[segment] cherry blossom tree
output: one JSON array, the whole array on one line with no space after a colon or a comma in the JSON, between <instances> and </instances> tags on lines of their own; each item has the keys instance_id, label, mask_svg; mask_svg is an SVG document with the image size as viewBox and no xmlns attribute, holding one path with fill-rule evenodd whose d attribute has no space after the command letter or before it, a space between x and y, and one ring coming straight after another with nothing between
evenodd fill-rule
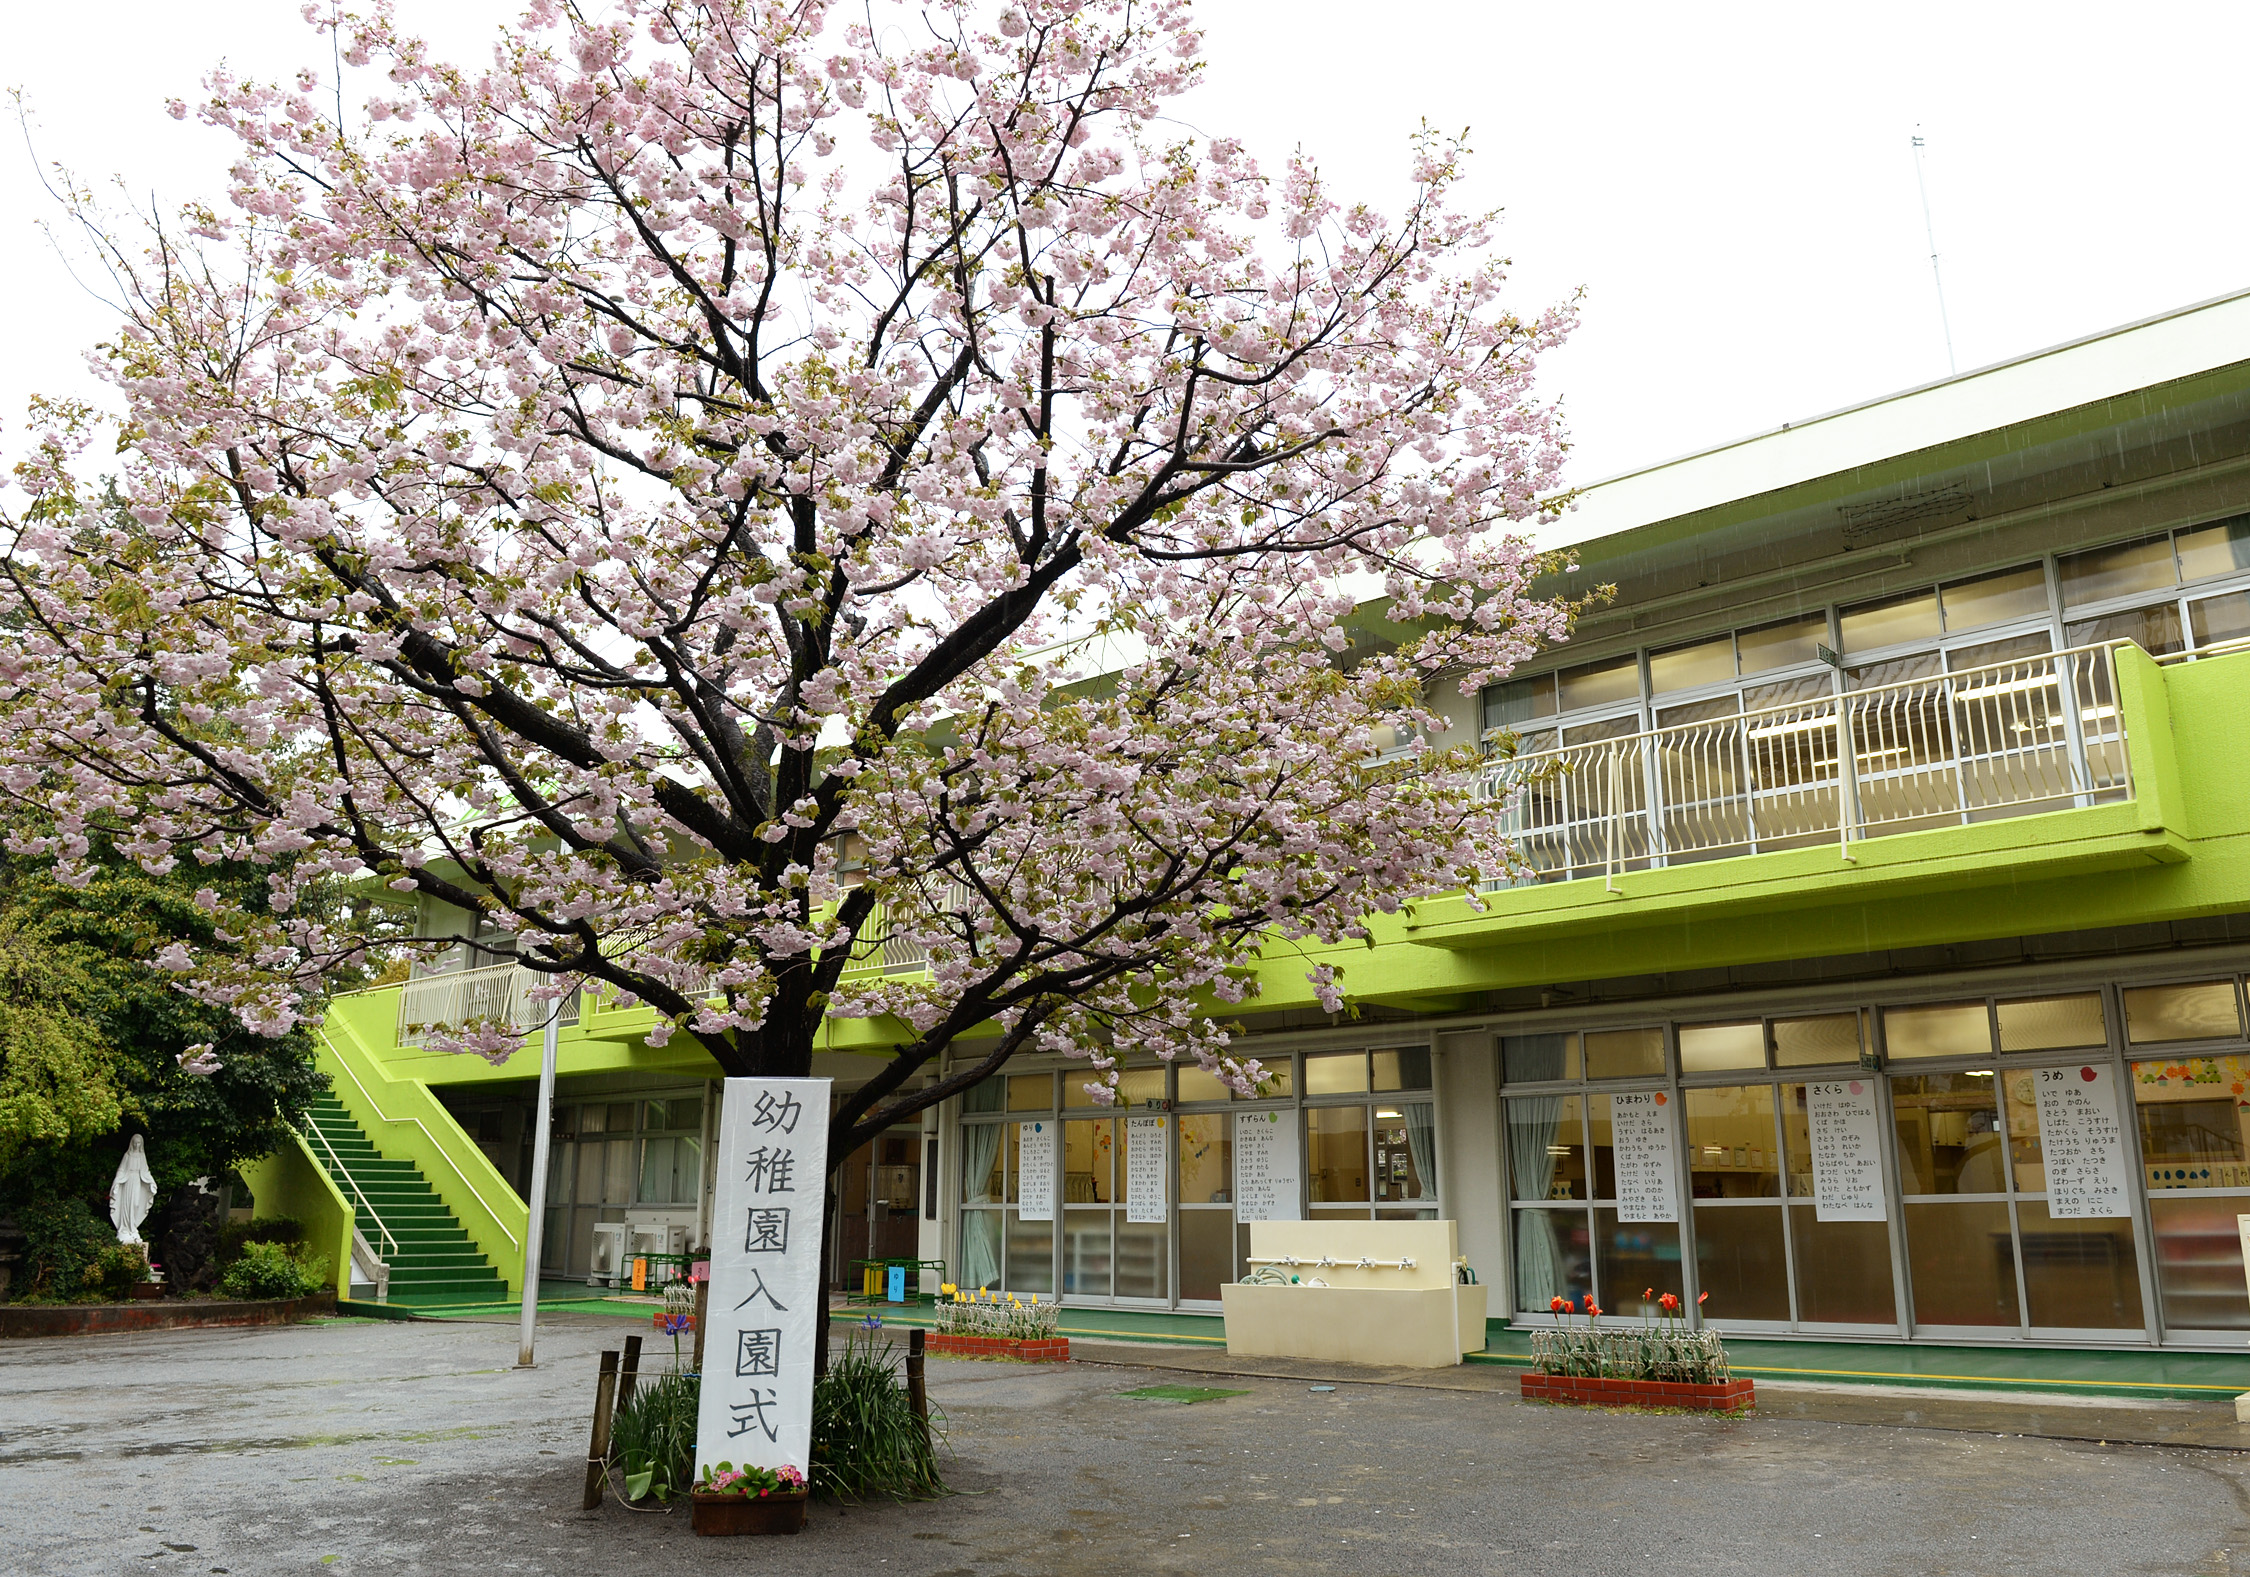
<instances>
[{"instance_id":1,"label":"cherry blossom tree","mask_svg":"<svg viewBox=\"0 0 2250 1577\"><path fill-rule=\"evenodd\" d=\"M619 0L599 12L538 0L480 71L439 64L385 7L336 21L343 58L383 88L342 126L310 72L283 86L213 76L200 117L240 139L227 208L102 234L124 321L103 362L121 407L113 508L82 484L85 413L48 412L0 562L0 773L14 848L81 880L94 838L158 871L242 859L269 869L270 915L222 914L224 950L168 952L184 984L271 1035L301 1021L322 972L363 945L306 900L319 883L379 882L485 915L559 994L582 981L696 1038L729 1075L805 1075L827 1019L875 1019L898 1049L839 1112L832 1155L1033 1049L1080 1052L1103 1099L1125 1054L1189 1055L1239 1089L1262 1079L1224 1027L1261 948L1362 938L1369 915L1504 872L1509 850L1472 753L1432 751L1437 684L1484 684L1565 631L1569 610L1531 594L1542 561L1522 532L1557 486L1560 432L1531 375L1571 313L1511 314L1486 219L1455 211L1464 148L1435 134L1415 140L1402 215L1339 204L1304 158L1269 176L1232 140L1188 133L1164 113L1201 71L1190 9L1176 0L1027 0L840 8L815 0ZM1381 598L1393 639L1351 642L1353 609ZM498 1059L517 1046L498 1026L455 1042Z\"/></svg>"}]
</instances>

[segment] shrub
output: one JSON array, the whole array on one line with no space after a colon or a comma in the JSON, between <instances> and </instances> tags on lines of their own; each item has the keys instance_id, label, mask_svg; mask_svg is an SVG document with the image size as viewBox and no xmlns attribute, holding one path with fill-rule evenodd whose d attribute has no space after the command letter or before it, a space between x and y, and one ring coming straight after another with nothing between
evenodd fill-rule
<instances>
[{"instance_id":1,"label":"shrub","mask_svg":"<svg viewBox=\"0 0 2250 1577\"><path fill-rule=\"evenodd\" d=\"M85 1282L105 1246L116 1247L114 1229L99 1219L83 1199L48 1196L23 1206L17 1220L25 1239L17 1278L23 1301L69 1301L87 1290Z\"/></svg>"},{"instance_id":2,"label":"shrub","mask_svg":"<svg viewBox=\"0 0 2250 1577\"><path fill-rule=\"evenodd\" d=\"M240 1255L222 1277L218 1289L222 1296L243 1300L301 1298L319 1291L326 1283L326 1261L295 1254L281 1244L252 1242L244 1245Z\"/></svg>"},{"instance_id":3,"label":"shrub","mask_svg":"<svg viewBox=\"0 0 2250 1577\"><path fill-rule=\"evenodd\" d=\"M674 1372L643 1383L617 1412L612 1427L612 1463L623 1471L627 1499L634 1502L653 1495L659 1503L685 1497L694 1484L700 1390L698 1375Z\"/></svg>"},{"instance_id":4,"label":"shrub","mask_svg":"<svg viewBox=\"0 0 2250 1577\"><path fill-rule=\"evenodd\" d=\"M267 1217L245 1221L229 1221L221 1227L216 1262L222 1270L240 1257L246 1245L253 1243L277 1244L292 1248L303 1242L304 1225L292 1217Z\"/></svg>"},{"instance_id":5,"label":"shrub","mask_svg":"<svg viewBox=\"0 0 2250 1577\"><path fill-rule=\"evenodd\" d=\"M99 1249L82 1285L98 1292L106 1301L119 1302L130 1300L133 1286L148 1280L148 1263L145 1246L121 1244L112 1242Z\"/></svg>"},{"instance_id":6,"label":"shrub","mask_svg":"<svg viewBox=\"0 0 2250 1577\"><path fill-rule=\"evenodd\" d=\"M816 1494L845 1502L881 1497L899 1500L930 1498L948 1493L936 1469L935 1444L943 1439L943 1416L933 1405L927 1431L911 1410L896 1351L876 1336L853 1331L840 1352L831 1349L828 1371L815 1382L811 1430L811 1483Z\"/></svg>"}]
</instances>

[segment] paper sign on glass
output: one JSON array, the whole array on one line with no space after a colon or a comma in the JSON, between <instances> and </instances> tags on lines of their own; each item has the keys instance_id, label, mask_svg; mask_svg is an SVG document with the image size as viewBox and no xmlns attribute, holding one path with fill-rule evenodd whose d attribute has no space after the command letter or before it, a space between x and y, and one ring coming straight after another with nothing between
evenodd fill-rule
<instances>
[{"instance_id":1,"label":"paper sign on glass","mask_svg":"<svg viewBox=\"0 0 2250 1577\"><path fill-rule=\"evenodd\" d=\"M1620 1223L1676 1222L1679 1218L1676 1181L1676 1155L1671 1097L1663 1091L1611 1095L1614 1173Z\"/></svg>"},{"instance_id":2,"label":"paper sign on glass","mask_svg":"<svg viewBox=\"0 0 2250 1577\"><path fill-rule=\"evenodd\" d=\"M1888 1218L1881 1167L1881 1123L1872 1079L1817 1081L1806 1086L1808 1146L1812 1168L1816 1220L1820 1222L1883 1221Z\"/></svg>"},{"instance_id":3,"label":"paper sign on glass","mask_svg":"<svg viewBox=\"0 0 2250 1577\"><path fill-rule=\"evenodd\" d=\"M1020 1219L1025 1222L1054 1220L1056 1153L1056 1123L1040 1120L1019 1123L1019 1173L1018 1198Z\"/></svg>"},{"instance_id":4,"label":"paper sign on glass","mask_svg":"<svg viewBox=\"0 0 2250 1577\"><path fill-rule=\"evenodd\" d=\"M696 1456L698 1471L721 1462L808 1470L815 1333L826 1311L820 1272L830 1094L828 1079L729 1079L723 1086Z\"/></svg>"},{"instance_id":5,"label":"paper sign on glass","mask_svg":"<svg viewBox=\"0 0 2250 1577\"><path fill-rule=\"evenodd\" d=\"M2037 1070L2033 1075L2049 1214L2053 1218L2127 1218L2130 1214L2128 1177L2110 1067L2081 1065Z\"/></svg>"},{"instance_id":6,"label":"paper sign on glass","mask_svg":"<svg viewBox=\"0 0 2250 1577\"><path fill-rule=\"evenodd\" d=\"M1302 1220L1297 1115L1291 1112L1235 1113L1234 1120L1235 1215L1237 1222Z\"/></svg>"},{"instance_id":7,"label":"paper sign on glass","mask_svg":"<svg viewBox=\"0 0 2250 1577\"><path fill-rule=\"evenodd\" d=\"M1166 1175L1166 1145L1167 1119L1161 1116L1135 1116L1124 1119L1126 1151L1126 1220L1130 1223L1162 1223L1167 1220Z\"/></svg>"}]
</instances>

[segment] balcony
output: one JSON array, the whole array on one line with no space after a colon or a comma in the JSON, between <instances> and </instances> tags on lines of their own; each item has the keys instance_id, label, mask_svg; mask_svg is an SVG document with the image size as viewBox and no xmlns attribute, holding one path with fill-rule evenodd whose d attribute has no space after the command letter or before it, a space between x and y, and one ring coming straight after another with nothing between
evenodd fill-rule
<instances>
[{"instance_id":1,"label":"balcony","mask_svg":"<svg viewBox=\"0 0 2250 1577\"><path fill-rule=\"evenodd\" d=\"M546 977L539 972L512 963L422 975L405 983L399 997L396 1042L402 1046L423 1044L429 1036L497 1022L527 1036L542 1029L550 1005L534 998L532 992ZM561 1025L575 1025L579 1018L579 994L574 992L559 1004Z\"/></svg>"},{"instance_id":2,"label":"balcony","mask_svg":"<svg viewBox=\"0 0 2250 1577\"><path fill-rule=\"evenodd\" d=\"M1849 862L1864 840L2133 799L2134 789L2113 644L2046 654L1511 758L1488 769L1482 792L1511 800L1506 824L1527 870L1514 885L1599 877L1613 887L1620 874L1760 853L1828 846Z\"/></svg>"}]
</instances>

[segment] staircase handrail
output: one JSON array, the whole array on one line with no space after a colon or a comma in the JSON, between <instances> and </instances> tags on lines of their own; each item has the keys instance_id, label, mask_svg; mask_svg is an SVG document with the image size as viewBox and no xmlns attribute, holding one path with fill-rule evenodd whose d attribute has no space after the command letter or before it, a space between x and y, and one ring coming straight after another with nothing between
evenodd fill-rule
<instances>
[{"instance_id":1,"label":"staircase handrail","mask_svg":"<svg viewBox=\"0 0 2250 1577\"><path fill-rule=\"evenodd\" d=\"M445 1157L444 1147L432 1130L417 1117L392 1117L385 1113L346 1057L323 1028L319 1032L323 1041L327 1042L335 1061L350 1077L369 1107L380 1121L392 1124L410 1123L419 1128L439 1156ZM454 1174L511 1244L521 1250L521 1240L506 1224L465 1173L455 1164Z\"/></svg>"},{"instance_id":2,"label":"staircase handrail","mask_svg":"<svg viewBox=\"0 0 2250 1577\"><path fill-rule=\"evenodd\" d=\"M389 1259L396 1259L400 1251L397 1241L375 1208L361 1190L356 1180L337 1154L329 1140L308 1114L303 1132L318 1143L328 1155L331 1173L342 1177L358 1204L375 1223L389 1251Z\"/></svg>"}]
</instances>

